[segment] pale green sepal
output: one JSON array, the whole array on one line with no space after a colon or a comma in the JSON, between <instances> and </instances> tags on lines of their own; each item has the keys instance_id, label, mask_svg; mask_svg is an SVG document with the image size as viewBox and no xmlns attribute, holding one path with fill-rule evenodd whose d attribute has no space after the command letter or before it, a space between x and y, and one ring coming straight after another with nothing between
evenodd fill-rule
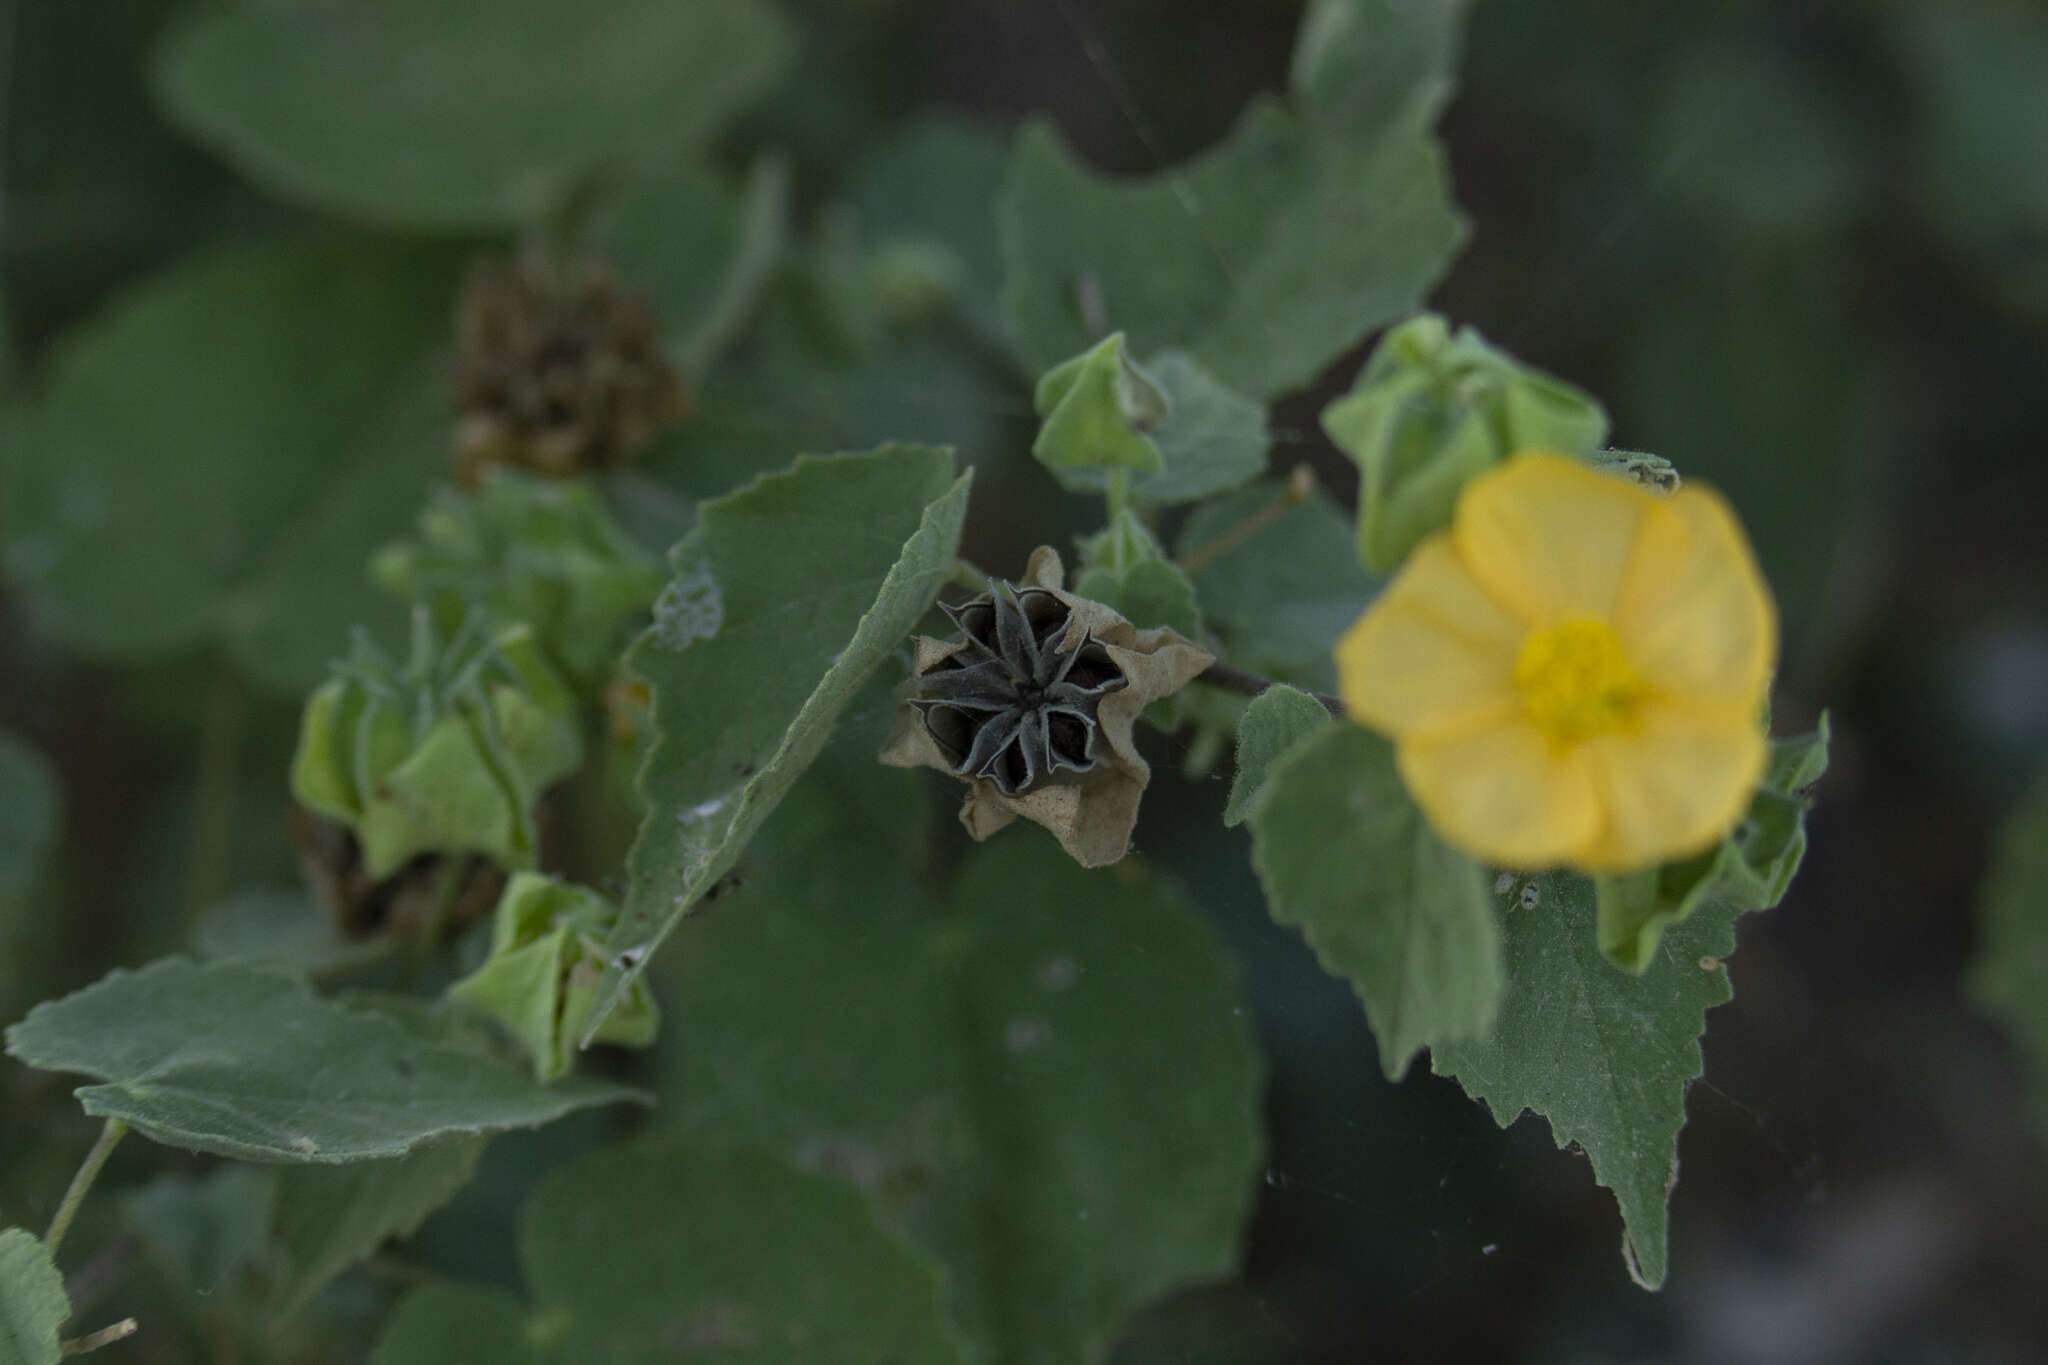
<instances>
[{"instance_id":1,"label":"pale green sepal","mask_svg":"<svg viewBox=\"0 0 2048 1365\"><path fill-rule=\"evenodd\" d=\"M420 852L439 849L481 852L509 867L530 865L534 852L521 837L520 814L492 767L482 759L476 737L463 717L450 714L439 718L403 763L384 774L364 806L357 827L369 876L382 880Z\"/></svg>"},{"instance_id":2,"label":"pale green sepal","mask_svg":"<svg viewBox=\"0 0 2048 1365\"><path fill-rule=\"evenodd\" d=\"M1388 331L1349 392L1322 411L1325 433L1360 466L1359 554L1363 565L1379 573L1397 566L1423 538L1448 524L1459 492L1467 481L1520 450L1543 448L1589 458L1605 439L1608 424L1604 409L1586 393L1516 361L1468 327L1453 333L1443 318L1425 313Z\"/></svg>"},{"instance_id":3,"label":"pale green sepal","mask_svg":"<svg viewBox=\"0 0 2048 1365\"><path fill-rule=\"evenodd\" d=\"M609 679L626 644L633 618L646 614L662 581L660 566L623 529L588 485L503 471L472 493L444 489L421 515L417 537L386 546L372 561L372 578L387 591L406 600L428 603L443 634L452 633L468 610L483 606L499 619L529 625L537 647L578 686L594 687Z\"/></svg>"},{"instance_id":4,"label":"pale green sepal","mask_svg":"<svg viewBox=\"0 0 2048 1365\"><path fill-rule=\"evenodd\" d=\"M1595 878L1596 930L1601 952L1618 967L1639 975L1651 965L1664 932L1713 900L1742 912L1774 908L1784 898L1808 845L1804 825L1809 803L1803 793L1826 771L1829 724L1824 713L1815 732L1774 742L1772 763L1743 821L1712 848L1694 857L1622 876Z\"/></svg>"},{"instance_id":5,"label":"pale green sepal","mask_svg":"<svg viewBox=\"0 0 2048 1365\"><path fill-rule=\"evenodd\" d=\"M1089 350L1049 370L1038 382L1033 404L1042 421L1031 451L1048 468L1107 467L1154 475L1164 469L1164 458L1149 433L1165 422L1172 410L1164 390L1129 358L1122 333L1114 333Z\"/></svg>"},{"instance_id":6,"label":"pale green sepal","mask_svg":"<svg viewBox=\"0 0 2048 1365\"><path fill-rule=\"evenodd\" d=\"M354 727L345 724L345 713L352 698L344 681L333 678L310 693L304 705L296 748L290 771L291 790L298 801L315 812L346 823L353 820L360 812L356 786L352 780Z\"/></svg>"},{"instance_id":7,"label":"pale green sepal","mask_svg":"<svg viewBox=\"0 0 2048 1365\"><path fill-rule=\"evenodd\" d=\"M594 891L536 873L519 872L510 879L493 914L491 956L482 967L449 988L449 997L497 1021L526 1051L541 1082L552 1080L570 1071L583 1026L587 1023L602 975L602 940L618 916L615 906ZM658 1031L658 1010L644 983L636 981L625 999L592 1034L590 1041L635 1046L651 1045Z\"/></svg>"}]
</instances>

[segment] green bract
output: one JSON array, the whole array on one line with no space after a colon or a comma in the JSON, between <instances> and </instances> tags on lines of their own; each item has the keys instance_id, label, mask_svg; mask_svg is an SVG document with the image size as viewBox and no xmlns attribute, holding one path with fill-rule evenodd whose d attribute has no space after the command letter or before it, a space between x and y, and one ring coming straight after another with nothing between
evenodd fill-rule
<instances>
[{"instance_id":1,"label":"green bract","mask_svg":"<svg viewBox=\"0 0 2048 1365\"><path fill-rule=\"evenodd\" d=\"M1052 469L1098 467L1156 474L1164 468L1163 456L1149 434L1167 420L1171 410L1169 400L1157 383L1130 359L1121 332L1044 373L1034 392L1034 406L1043 422L1031 453Z\"/></svg>"},{"instance_id":2,"label":"green bract","mask_svg":"<svg viewBox=\"0 0 2048 1365\"><path fill-rule=\"evenodd\" d=\"M486 607L497 619L527 623L547 656L580 687L603 683L614 672L634 620L650 608L663 578L657 563L628 536L589 486L503 471L472 493L444 489L421 516L418 538L389 545L374 558L371 572L380 585L404 599L429 604L440 631L453 632L471 607Z\"/></svg>"},{"instance_id":3,"label":"green bract","mask_svg":"<svg viewBox=\"0 0 2048 1365\"><path fill-rule=\"evenodd\" d=\"M1519 450L1542 447L1587 456L1605 440L1608 419L1599 404L1581 391L1519 363L1466 326L1453 335L1443 318L1423 314L1387 332L1349 392L1323 410L1322 425L1332 440L1361 467L1357 545L1362 564L1380 573L1394 568L1426 536L1448 524L1458 492L1468 480Z\"/></svg>"},{"instance_id":4,"label":"green bract","mask_svg":"<svg viewBox=\"0 0 2048 1365\"><path fill-rule=\"evenodd\" d=\"M1806 850L1805 817L1809 802L1803 793L1826 771L1829 734L1825 714L1816 733L1775 743L1772 763L1742 822L1711 848L1691 858L1625 876L1595 878L1598 941L1602 952L1617 965L1639 974L1651 964L1665 929L1686 919L1710 901L1720 901L1741 912L1774 908L1783 898Z\"/></svg>"},{"instance_id":5,"label":"green bract","mask_svg":"<svg viewBox=\"0 0 2048 1365\"><path fill-rule=\"evenodd\" d=\"M594 892L535 873L521 872L511 878L494 912L490 956L484 965L450 988L449 996L497 1020L520 1042L532 1059L536 1077L547 1082L569 1071L602 974L604 940L617 916L616 906ZM634 979L627 993L590 1036L591 1041L642 1047L653 1042L658 1028L658 1009L643 980Z\"/></svg>"},{"instance_id":6,"label":"green bract","mask_svg":"<svg viewBox=\"0 0 2048 1365\"><path fill-rule=\"evenodd\" d=\"M424 852L475 852L513 868L532 866L537 850L534 804L541 791L579 766L583 752L571 695L543 656L530 627L517 624L487 635L478 615L467 616L444 647L423 607L414 613L412 651L404 667L397 667L361 634L351 655L306 701L292 773L292 792L307 808L346 824L360 840L367 872L379 880Z\"/></svg>"}]
</instances>

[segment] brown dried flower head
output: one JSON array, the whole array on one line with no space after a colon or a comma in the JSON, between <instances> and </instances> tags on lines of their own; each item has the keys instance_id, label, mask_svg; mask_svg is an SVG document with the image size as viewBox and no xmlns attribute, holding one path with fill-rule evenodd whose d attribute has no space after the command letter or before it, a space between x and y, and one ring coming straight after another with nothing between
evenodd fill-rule
<instances>
[{"instance_id":1,"label":"brown dried flower head","mask_svg":"<svg viewBox=\"0 0 2048 1365\"><path fill-rule=\"evenodd\" d=\"M973 838L985 839L1021 816L1047 827L1078 862L1091 867L1116 862L1126 851L1150 768L1133 746L1132 727L1145 706L1178 690L1213 662L1213 657L1169 628L1139 629L1109 607L1062 591L1063 567L1055 550L1040 547L1017 586L1001 584L959 607L942 607L960 630L951 640L917 639L915 664L883 763L937 768L971 784L960 817Z\"/></svg>"},{"instance_id":2,"label":"brown dried flower head","mask_svg":"<svg viewBox=\"0 0 2048 1365\"><path fill-rule=\"evenodd\" d=\"M590 260L560 265L534 253L475 270L458 304L457 402L460 414L454 443L458 477L473 487L491 466L513 465L558 478L621 464L689 411L683 383L665 352L658 322L643 301L624 289L603 265Z\"/></svg>"}]
</instances>

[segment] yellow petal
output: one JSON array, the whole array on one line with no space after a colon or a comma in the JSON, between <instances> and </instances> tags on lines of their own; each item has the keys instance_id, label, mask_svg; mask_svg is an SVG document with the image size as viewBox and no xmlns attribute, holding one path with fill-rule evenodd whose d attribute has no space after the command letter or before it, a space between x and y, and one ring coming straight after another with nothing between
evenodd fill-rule
<instances>
[{"instance_id":1,"label":"yellow petal","mask_svg":"<svg viewBox=\"0 0 2048 1365\"><path fill-rule=\"evenodd\" d=\"M1775 663L1778 626L1768 589L1735 516L1717 493L1690 484L1652 506L1643 520L1612 619L1624 649L1640 677L1655 689L1757 706Z\"/></svg>"},{"instance_id":2,"label":"yellow petal","mask_svg":"<svg viewBox=\"0 0 2048 1365\"><path fill-rule=\"evenodd\" d=\"M1401 742L1397 747L1397 765L1410 791L1432 825L1446 841L1488 862L1521 869L1559 864L1600 835L1601 821L1599 800L1582 751L1554 751L1532 724L1518 717L1477 732L1451 738Z\"/></svg>"},{"instance_id":3,"label":"yellow petal","mask_svg":"<svg viewBox=\"0 0 2048 1365\"><path fill-rule=\"evenodd\" d=\"M1335 650L1342 698L1358 720L1400 738L1453 732L1498 719L1519 705L1512 684L1514 659L1527 628L1485 594L1465 568L1446 535L1426 541L1377 600L1341 638Z\"/></svg>"},{"instance_id":4,"label":"yellow petal","mask_svg":"<svg viewBox=\"0 0 2048 1365\"><path fill-rule=\"evenodd\" d=\"M1715 842L1742 818L1768 758L1767 743L1753 710L1746 706L1676 701L1653 701L1642 709L1635 733L1608 735L1580 745L1596 787L1603 820L1596 834L1577 851L1571 861L1596 872L1626 871L1697 853Z\"/></svg>"},{"instance_id":5,"label":"yellow petal","mask_svg":"<svg viewBox=\"0 0 2048 1365\"><path fill-rule=\"evenodd\" d=\"M1460 495L1452 528L1458 550L1469 570L1489 594L1534 626L1569 616L1588 615L1605 620L1613 609L1639 525L1657 498L1643 487L1597 471L1576 460L1553 452L1532 451L1518 455L1494 471L1469 482Z\"/></svg>"}]
</instances>

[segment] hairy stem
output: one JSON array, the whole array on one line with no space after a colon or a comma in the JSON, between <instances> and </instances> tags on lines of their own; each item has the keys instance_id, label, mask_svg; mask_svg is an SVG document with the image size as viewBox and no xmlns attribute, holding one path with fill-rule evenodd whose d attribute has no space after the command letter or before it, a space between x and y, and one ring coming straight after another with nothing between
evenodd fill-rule
<instances>
[{"instance_id":1,"label":"hairy stem","mask_svg":"<svg viewBox=\"0 0 2048 1365\"><path fill-rule=\"evenodd\" d=\"M1229 527L1182 558L1178 566L1190 576L1237 548L1277 521L1294 507L1307 500L1317 487L1312 469L1306 463L1294 466L1280 497Z\"/></svg>"},{"instance_id":2,"label":"hairy stem","mask_svg":"<svg viewBox=\"0 0 2048 1365\"><path fill-rule=\"evenodd\" d=\"M1277 684L1272 680L1258 675L1217 663L1195 677L1194 681L1255 697ZM1334 718L1344 718L1348 713L1342 701L1334 696L1318 693L1310 693Z\"/></svg>"},{"instance_id":3,"label":"hairy stem","mask_svg":"<svg viewBox=\"0 0 2048 1365\"><path fill-rule=\"evenodd\" d=\"M81 1204L113 1150L128 1129L122 1120L110 1118L106 1122L100 1135L82 1162L63 1198L43 1239L46 1250L54 1258Z\"/></svg>"}]
</instances>

